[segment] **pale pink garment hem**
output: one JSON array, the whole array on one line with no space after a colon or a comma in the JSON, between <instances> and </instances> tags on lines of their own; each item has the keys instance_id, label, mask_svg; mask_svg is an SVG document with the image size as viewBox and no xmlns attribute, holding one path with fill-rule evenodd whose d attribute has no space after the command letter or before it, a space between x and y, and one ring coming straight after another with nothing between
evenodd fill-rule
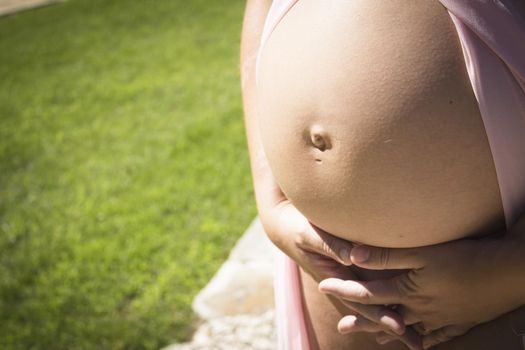
<instances>
[{"instance_id":1,"label":"pale pink garment hem","mask_svg":"<svg viewBox=\"0 0 525 350\"><path fill-rule=\"evenodd\" d=\"M278 349L295 350L305 350L310 349L309 339L305 319L302 292L302 287L298 265L276 247L275 252L275 257L276 267L274 275L274 284L275 302Z\"/></svg>"}]
</instances>

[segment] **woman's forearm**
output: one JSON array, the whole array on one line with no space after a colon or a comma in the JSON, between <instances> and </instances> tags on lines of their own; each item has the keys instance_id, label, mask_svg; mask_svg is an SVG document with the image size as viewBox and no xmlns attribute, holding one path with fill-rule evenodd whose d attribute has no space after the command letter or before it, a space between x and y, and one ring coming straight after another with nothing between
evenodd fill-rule
<instances>
[{"instance_id":1,"label":"woman's forearm","mask_svg":"<svg viewBox=\"0 0 525 350\"><path fill-rule=\"evenodd\" d=\"M256 60L265 19L272 1L270 0L247 0L242 30L240 60L241 74L241 81L243 100L245 125L253 180L257 203L259 208L271 200L271 192L276 190L272 175L261 142L258 129L259 125L257 111L255 74Z\"/></svg>"},{"instance_id":2,"label":"woman's forearm","mask_svg":"<svg viewBox=\"0 0 525 350\"><path fill-rule=\"evenodd\" d=\"M259 132L259 114L257 108L256 64L260 41L266 17L273 0L247 0L242 31L240 57L241 80L245 126L255 195L259 216L267 235L274 244L289 255L293 256L294 246L286 233L290 232L286 223L281 222L282 211L276 210L286 198L274 178L266 157L262 144Z\"/></svg>"}]
</instances>

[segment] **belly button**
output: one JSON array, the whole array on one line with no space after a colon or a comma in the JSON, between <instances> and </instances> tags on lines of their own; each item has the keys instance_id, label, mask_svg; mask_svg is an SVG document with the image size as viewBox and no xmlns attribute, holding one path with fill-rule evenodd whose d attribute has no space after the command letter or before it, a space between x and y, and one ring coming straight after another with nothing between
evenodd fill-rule
<instances>
[{"instance_id":1,"label":"belly button","mask_svg":"<svg viewBox=\"0 0 525 350\"><path fill-rule=\"evenodd\" d=\"M315 125L311 127L310 132L310 140L313 146L322 152L323 152L331 148L330 138L326 132L322 127L318 125Z\"/></svg>"}]
</instances>

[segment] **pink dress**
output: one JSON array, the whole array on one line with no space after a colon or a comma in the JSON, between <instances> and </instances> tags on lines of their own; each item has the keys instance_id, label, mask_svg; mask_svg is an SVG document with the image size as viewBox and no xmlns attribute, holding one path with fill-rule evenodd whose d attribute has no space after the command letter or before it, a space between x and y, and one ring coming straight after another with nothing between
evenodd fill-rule
<instances>
[{"instance_id":1,"label":"pink dress","mask_svg":"<svg viewBox=\"0 0 525 350\"><path fill-rule=\"evenodd\" d=\"M525 18L525 7L521 0L439 0L447 8L459 36L470 81L479 106L495 165L503 206L507 228L511 227L521 215L525 213ZM284 350L309 350L310 348L304 314L300 278L298 266L282 252L278 252L275 279L275 294L279 349ZM260 45L259 56L273 30L287 13L300 0L274 0L267 17Z\"/></svg>"}]
</instances>

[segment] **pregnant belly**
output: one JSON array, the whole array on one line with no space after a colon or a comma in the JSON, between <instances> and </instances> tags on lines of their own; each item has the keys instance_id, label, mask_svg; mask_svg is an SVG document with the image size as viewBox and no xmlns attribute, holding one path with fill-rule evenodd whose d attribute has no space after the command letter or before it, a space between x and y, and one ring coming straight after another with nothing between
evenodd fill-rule
<instances>
[{"instance_id":1,"label":"pregnant belly","mask_svg":"<svg viewBox=\"0 0 525 350\"><path fill-rule=\"evenodd\" d=\"M355 242L386 247L411 247L428 245L470 236L481 235L502 229L504 224L501 200L492 158L483 125L464 65L461 49L452 23L445 9L436 2L413 2L409 4L402 0L383 2L301 0L291 10L273 32L263 51L259 74L260 130L265 152L277 181L286 195L311 222L330 233Z\"/></svg>"}]
</instances>

